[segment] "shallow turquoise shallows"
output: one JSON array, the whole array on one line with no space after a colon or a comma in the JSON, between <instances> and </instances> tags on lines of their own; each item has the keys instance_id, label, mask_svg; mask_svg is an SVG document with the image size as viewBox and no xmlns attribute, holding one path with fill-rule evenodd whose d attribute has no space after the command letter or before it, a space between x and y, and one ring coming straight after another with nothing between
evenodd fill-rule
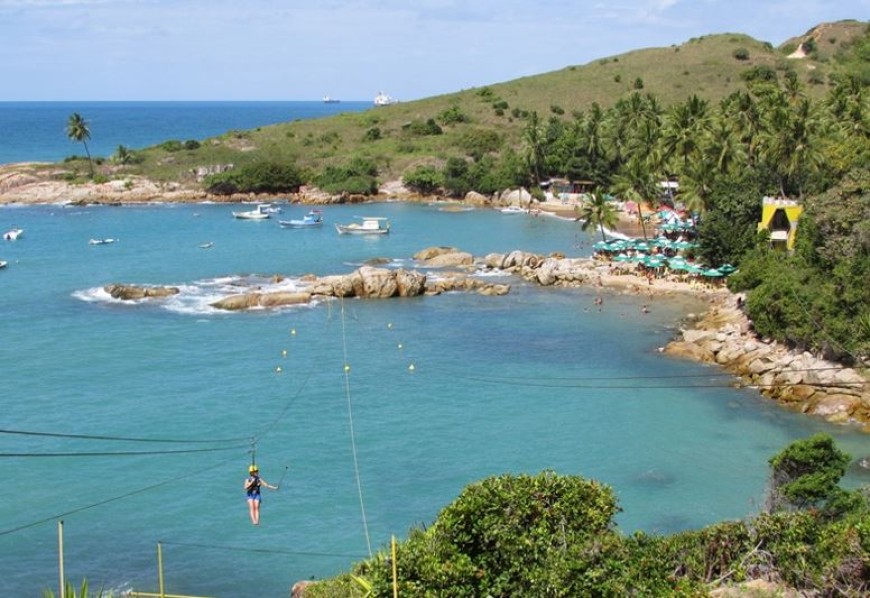
<instances>
[{"instance_id":1,"label":"shallow turquoise shallows","mask_svg":"<svg viewBox=\"0 0 870 598\"><path fill-rule=\"evenodd\" d=\"M704 306L691 300L654 299L646 316L639 309L647 299L607 295L599 313L591 291L542 288L496 277L513 285L509 296L457 294L408 299L331 301L305 307L223 314L208 306L214 299L237 291L239 282L292 290L304 274L345 273L374 258L387 258L389 267L414 268L412 254L431 245L453 246L479 255L516 249L586 256L593 240L570 221L481 210L452 214L428 205L383 204L324 207L325 227L315 230L282 229L274 218L263 222L235 220L228 205L173 205L146 207L7 207L0 209L0 228L24 228L21 239L0 244L0 257L10 265L0 272L3 380L0 472L9 489L0 506L0 577L7 595L36 596L57 585L57 520L64 520L66 576L108 588L157 591L157 542L162 543L166 592L204 596L285 596L294 581L337 574L417 525L425 525L467 485L486 476L546 470L598 479L614 487L623 510L616 521L622 531L672 532L753 514L763 499L768 458L789 442L822 429L858 458L868 452L867 436L784 411L751 391L731 389L733 380L714 367L674 360L656 351L670 338L681 317ZM242 485L252 455L278 492L265 491L260 527L249 523ZM179 286L181 293L171 299L126 303L110 299L101 287L113 283ZM375 238L339 236L331 225L362 215L390 217L392 234ZM110 437L104 440L14 434L9 431ZM300 218L307 208L288 204L280 218ZM117 238L113 244L90 245L90 239Z\"/></svg>"}]
</instances>

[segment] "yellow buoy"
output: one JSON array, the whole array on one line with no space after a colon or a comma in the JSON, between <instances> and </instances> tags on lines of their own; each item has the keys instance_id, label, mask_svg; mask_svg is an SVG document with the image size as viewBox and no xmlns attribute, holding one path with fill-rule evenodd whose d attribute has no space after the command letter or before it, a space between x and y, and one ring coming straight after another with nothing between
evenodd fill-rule
<instances>
[{"instance_id":1,"label":"yellow buoy","mask_svg":"<svg viewBox=\"0 0 870 598\"><path fill-rule=\"evenodd\" d=\"M292 335L296 335L296 329L294 328L290 330L290 334Z\"/></svg>"},{"instance_id":2,"label":"yellow buoy","mask_svg":"<svg viewBox=\"0 0 870 598\"><path fill-rule=\"evenodd\" d=\"M280 374L283 371L281 367L279 366L277 367L276 367L275 371Z\"/></svg>"},{"instance_id":3,"label":"yellow buoy","mask_svg":"<svg viewBox=\"0 0 870 598\"><path fill-rule=\"evenodd\" d=\"M286 349L285 349L283 350L282 351L282 356L285 357L286 357L288 353Z\"/></svg>"},{"instance_id":4,"label":"yellow buoy","mask_svg":"<svg viewBox=\"0 0 870 598\"><path fill-rule=\"evenodd\" d=\"M349 372L351 368L350 369L350 365L346 364L345 363L344 370L345 372Z\"/></svg>"},{"instance_id":5,"label":"yellow buoy","mask_svg":"<svg viewBox=\"0 0 870 598\"><path fill-rule=\"evenodd\" d=\"M412 362L412 364L410 364L408 368L410 372L411 371L415 371L415 366Z\"/></svg>"},{"instance_id":6,"label":"yellow buoy","mask_svg":"<svg viewBox=\"0 0 870 598\"><path fill-rule=\"evenodd\" d=\"M392 323L388 323L387 326L388 329L391 329L392 327Z\"/></svg>"},{"instance_id":7,"label":"yellow buoy","mask_svg":"<svg viewBox=\"0 0 870 598\"><path fill-rule=\"evenodd\" d=\"M403 346L400 342L398 345L398 349L401 349L399 350L403 349Z\"/></svg>"}]
</instances>

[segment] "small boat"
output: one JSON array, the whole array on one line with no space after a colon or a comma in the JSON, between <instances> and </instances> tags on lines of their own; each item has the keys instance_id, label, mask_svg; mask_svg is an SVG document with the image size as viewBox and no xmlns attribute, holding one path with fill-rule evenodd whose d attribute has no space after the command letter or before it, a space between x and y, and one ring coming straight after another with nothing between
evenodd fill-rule
<instances>
[{"instance_id":1,"label":"small boat","mask_svg":"<svg viewBox=\"0 0 870 598\"><path fill-rule=\"evenodd\" d=\"M320 210L312 210L301 219L281 220L278 223L284 228L309 228L318 227L323 224L323 218Z\"/></svg>"},{"instance_id":2,"label":"small boat","mask_svg":"<svg viewBox=\"0 0 870 598\"><path fill-rule=\"evenodd\" d=\"M117 239L111 238L97 239L91 238L88 243L91 245L102 245L111 244L117 241Z\"/></svg>"},{"instance_id":3,"label":"small boat","mask_svg":"<svg viewBox=\"0 0 870 598\"><path fill-rule=\"evenodd\" d=\"M327 95L322 97L324 98L322 99L323 103L340 103L340 100L335 98L331 97Z\"/></svg>"},{"instance_id":4,"label":"small boat","mask_svg":"<svg viewBox=\"0 0 870 598\"><path fill-rule=\"evenodd\" d=\"M336 229L339 234L372 235L380 235L389 233L390 229L390 223L388 218L380 217L361 217L361 222L342 225L338 224L335 225Z\"/></svg>"},{"instance_id":5,"label":"small boat","mask_svg":"<svg viewBox=\"0 0 870 598\"><path fill-rule=\"evenodd\" d=\"M3 269L7 267L8 262L3 260L0 260L0 269Z\"/></svg>"},{"instance_id":6,"label":"small boat","mask_svg":"<svg viewBox=\"0 0 870 598\"><path fill-rule=\"evenodd\" d=\"M270 218L271 214L270 210L275 209L269 204L259 204L254 210L246 211L233 211L232 213L234 217L238 219L255 220L261 220Z\"/></svg>"},{"instance_id":7,"label":"small boat","mask_svg":"<svg viewBox=\"0 0 870 598\"><path fill-rule=\"evenodd\" d=\"M9 231L5 232L3 236L4 240L16 240L24 233L23 229L10 229Z\"/></svg>"},{"instance_id":8,"label":"small boat","mask_svg":"<svg viewBox=\"0 0 870 598\"><path fill-rule=\"evenodd\" d=\"M199 245L199 248L204 249L208 249L212 247L213 247L214 243L212 242L207 242Z\"/></svg>"},{"instance_id":9,"label":"small boat","mask_svg":"<svg viewBox=\"0 0 870 598\"><path fill-rule=\"evenodd\" d=\"M517 206L506 206L508 207L500 208L500 212L504 214L519 214L526 213L527 210L521 207Z\"/></svg>"}]
</instances>

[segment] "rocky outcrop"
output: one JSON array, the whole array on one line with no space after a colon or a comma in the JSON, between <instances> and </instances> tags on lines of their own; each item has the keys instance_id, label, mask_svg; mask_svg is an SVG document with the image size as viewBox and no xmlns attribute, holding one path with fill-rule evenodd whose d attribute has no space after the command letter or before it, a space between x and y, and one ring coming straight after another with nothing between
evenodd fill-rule
<instances>
[{"instance_id":1,"label":"rocky outcrop","mask_svg":"<svg viewBox=\"0 0 870 598\"><path fill-rule=\"evenodd\" d=\"M116 299L127 300L137 300L149 298L162 298L180 293L180 288L163 286L157 287L152 287L129 285L115 284L111 284L104 287L104 291Z\"/></svg>"},{"instance_id":2,"label":"rocky outcrop","mask_svg":"<svg viewBox=\"0 0 870 598\"><path fill-rule=\"evenodd\" d=\"M259 293L239 294L226 297L211 304L214 308L232 311L242 310L261 307L264 308L271 308L292 305L306 304L310 302L311 298L310 293L299 292L295 293L287 292L275 292L273 293Z\"/></svg>"},{"instance_id":3,"label":"rocky outcrop","mask_svg":"<svg viewBox=\"0 0 870 598\"><path fill-rule=\"evenodd\" d=\"M775 342L766 342L755 335L750 321L739 306L737 297L729 296L715 304L707 315L691 328L682 331L680 339L665 346L665 353L719 365L742 380L745 385L756 387L762 395L807 414L817 416L833 423L858 423L870 432L870 392L867 379L857 371L816 357L807 352L795 352Z\"/></svg>"}]
</instances>

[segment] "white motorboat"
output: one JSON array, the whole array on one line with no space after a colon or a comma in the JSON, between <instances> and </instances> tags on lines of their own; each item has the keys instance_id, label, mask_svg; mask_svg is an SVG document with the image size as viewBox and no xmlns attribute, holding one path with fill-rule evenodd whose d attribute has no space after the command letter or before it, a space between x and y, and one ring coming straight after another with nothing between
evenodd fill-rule
<instances>
[{"instance_id":1,"label":"white motorboat","mask_svg":"<svg viewBox=\"0 0 870 598\"><path fill-rule=\"evenodd\" d=\"M4 240L16 240L24 233L23 229L19 229L10 229L9 231L5 232L3 236Z\"/></svg>"},{"instance_id":2,"label":"white motorboat","mask_svg":"<svg viewBox=\"0 0 870 598\"><path fill-rule=\"evenodd\" d=\"M525 213L528 211L522 207L516 206L506 206L508 207L500 208L500 212L504 214L520 214Z\"/></svg>"},{"instance_id":3,"label":"white motorboat","mask_svg":"<svg viewBox=\"0 0 870 598\"><path fill-rule=\"evenodd\" d=\"M261 220L270 218L272 208L271 204L259 204L254 210L246 211L233 211L232 213L234 217L238 219L255 220Z\"/></svg>"},{"instance_id":4,"label":"white motorboat","mask_svg":"<svg viewBox=\"0 0 870 598\"><path fill-rule=\"evenodd\" d=\"M0 269L3 269L7 267L8 262L3 260L0 260Z\"/></svg>"},{"instance_id":5,"label":"white motorboat","mask_svg":"<svg viewBox=\"0 0 870 598\"><path fill-rule=\"evenodd\" d=\"M382 90L374 99L374 106L385 106L394 104L398 103L398 100L385 93Z\"/></svg>"},{"instance_id":6,"label":"white motorboat","mask_svg":"<svg viewBox=\"0 0 870 598\"><path fill-rule=\"evenodd\" d=\"M322 211L318 210L312 210L301 219L281 220L278 223L284 228L307 228L320 227L323 223Z\"/></svg>"},{"instance_id":7,"label":"white motorboat","mask_svg":"<svg viewBox=\"0 0 870 598\"><path fill-rule=\"evenodd\" d=\"M323 104L324 103L340 103L340 100L332 97L328 95L322 97Z\"/></svg>"},{"instance_id":8,"label":"white motorboat","mask_svg":"<svg viewBox=\"0 0 870 598\"><path fill-rule=\"evenodd\" d=\"M91 245L103 245L115 243L118 239L111 238L97 239L91 238L88 243Z\"/></svg>"},{"instance_id":9,"label":"white motorboat","mask_svg":"<svg viewBox=\"0 0 870 598\"><path fill-rule=\"evenodd\" d=\"M342 225L337 223L335 226L338 234L369 235L380 235L389 233L390 229L390 223L388 218L382 217L361 217L361 222Z\"/></svg>"}]
</instances>

